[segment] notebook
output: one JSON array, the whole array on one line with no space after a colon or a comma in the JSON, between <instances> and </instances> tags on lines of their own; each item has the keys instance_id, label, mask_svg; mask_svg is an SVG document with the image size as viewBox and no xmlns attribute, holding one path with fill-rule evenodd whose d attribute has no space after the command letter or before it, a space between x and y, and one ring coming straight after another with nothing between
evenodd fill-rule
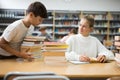
<instances>
[{"instance_id":1,"label":"notebook","mask_svg":"<svg viewBox=\"0 0 120 80\"><path fill-rule=\"evenodd\" d=\"M71 63L76 64L86 64L90 62L86 62L76 61L70 61Z\"/></svg>"}]
</instances>

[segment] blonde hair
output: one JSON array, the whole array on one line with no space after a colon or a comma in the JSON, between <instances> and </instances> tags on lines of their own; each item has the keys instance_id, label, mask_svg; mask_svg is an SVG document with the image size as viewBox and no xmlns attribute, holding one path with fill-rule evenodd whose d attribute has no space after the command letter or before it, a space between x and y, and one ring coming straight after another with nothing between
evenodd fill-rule
<instances>
[{"instance_id":1,"label":"blonde hair","mask_svg":"<svg viewBox=\"0 0 120 80\"><path fill-rule=\"evenodd\" d=\"M42 25L39 29L39 31L43 31L47 29L47 27L43 26Z\"/></svg>"},{"instance_id":2,"label":"blonde hair","mask_svg":"<svg viewBox=\"0 0 120 80\"><path fill-rule=\"evenodd\" d=\"M81 19L86 19L88 22L90 27L94 27L94 23L95 21L93 16L91 15L86 15Z\"/></svg>"}]
</instances>

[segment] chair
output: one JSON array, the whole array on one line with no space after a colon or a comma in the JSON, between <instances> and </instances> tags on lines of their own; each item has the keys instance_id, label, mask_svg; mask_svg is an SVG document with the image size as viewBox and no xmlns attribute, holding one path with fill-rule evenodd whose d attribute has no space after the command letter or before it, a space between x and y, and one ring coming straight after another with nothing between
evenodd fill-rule
<instances>
[{"instance_id":1,"label":"chair","mask_svg":"<svg viewBox=\"0 0 120 80\"><path fill-rule=\"evenodd\" d=\"M20 76L37 76L50 75L57 75L55 73L51 72L11 72L7 73L4 77L4 80L13 80L13 78Z\"/></svg>"},{"instance_id":2,"label":"chair","mask_svg":"<svg viewBox=\"0 0 120 80\"><path fill-rule=\"evenodd\" d=\"M22 76L14 78L13 80L70 80L70 79L64 76L54 75L47 75L43 76Z\"/></svg>"}]
</instances>

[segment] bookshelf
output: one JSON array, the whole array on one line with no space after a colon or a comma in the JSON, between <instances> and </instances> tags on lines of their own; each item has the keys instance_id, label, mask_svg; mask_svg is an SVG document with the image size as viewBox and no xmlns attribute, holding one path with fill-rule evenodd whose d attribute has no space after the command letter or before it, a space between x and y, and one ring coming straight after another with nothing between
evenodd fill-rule
<instances>
[{"instance_id":1,"label":"bookshelf","mask_svg":"<svg viewBox=\"0 0 120 80\"><path fill-rule=\"evenodd\" d=\"M114 36L120 36L120 12L110 12L110 19L109 23L110 27L110 39L113 40L114 40Z\"/></svg>"},{"instance_id":2,"label":"bookshelf","mask_svg":"<svg viewBox=\"0 0 120 80\"><path fill-rule=\"evenodd\" d=\"M82 16L85 15L90 15L94 17L95 21L93 33L92 31L91 34L92 35L96 37L97 37L102 43L103 39L107 38L108 35L107 30L108 32L108 28L107 21L108 23L107 16L107 12L97 11L84 11L82 12Z\"/></svg>"},{"instance_id":3,"label":"bookshelf","mask_svg":"<svg viewBox=\"0 0 120 80\"><path fill-rule=\"evenodd\" d=\"M45 18L42 23L42 24L39 25L34 28L34 31L38 32L36 31L40 32L38 31L40 27L44 26L48 28L45 30L54 37L55 36L53 36L54 32L53 28L54 30L53 25L53 15L52 11L48 11L47 15L48 13L48 18Z\"/></svg>"},{"instance_id":4,"label":"bookshelf","mask_svg":"<svg viewBox=\"0 0 120 80\"><path fill-rule=\"evenodd\" d=\"M55 19L54 17L55 25L54 23L55 27L54 32L55 39L56 41L60 40L63 36L67 35L72 28L78 29L78 21L81 19L79 18L80 12L76 11L55 11L54 15Z\"/></svg>"},{"instance_id":5,"label":"bookshelf","mask_svg":"<svg viewBox=\"0 0 120 80\"><path fill-rule=\"evenodd\" d=\"M57 41L63 37L64 36L68 34L70 30L71 29L73 28L78 29L78 23L80 19L83 15L90 15L94 16L95 20L94 31L90 34L98 38L102 43L108 47L109 46L113 46L114 38L116 36L120 36L120 12L118 11L108 11L110 12L106 11L76 11L60 10L48 10L48 18L45 19L42 24L37 27L35 27L34 31L38 31L39 27L42 26L46 26L47 28L47 32L53 35L53 39L56 41ZM24 11L26 10L22 9L0 9L0 35L2 34L4 30L8 25L16 20L23 18L25 16Z\"/></svg>"},{"instance_id":6,"label":"bookshelf","mask_svg":"<svg viewBox=\"0 0 120 80\"><path fill-rule=\"evenodd\" d=\"M114 38L114 44L115 48L117 51L115 52L120 53L120 36L117 36L117 34Z\"/></svg>"},{"instance_id":7,"label":"bookshelf","mask_svg":"<svg viewBox=\"0 0 120 80\"><path fill-rule=\"evenodd\" d=\"M94 31L90 34L98 38L106 47L110 49L110 48L114 46L113 44L114 40L114 36L119 35L120 35L120 12L115 12L101 11L84 11L82 12L82 16L85 15L92 15L94 18L95 20Z\"/></svg>"},{"instance_id":8,"label":"bookshelf","mask_svg":"<svg viewBox=\"0 0 120 80\"><path fill-rule=\"evenodd\" d=\"M24 9L0 9L0 35L1 35L6 27L13 22L24 17Z\"/></svg>"}]
</instances>

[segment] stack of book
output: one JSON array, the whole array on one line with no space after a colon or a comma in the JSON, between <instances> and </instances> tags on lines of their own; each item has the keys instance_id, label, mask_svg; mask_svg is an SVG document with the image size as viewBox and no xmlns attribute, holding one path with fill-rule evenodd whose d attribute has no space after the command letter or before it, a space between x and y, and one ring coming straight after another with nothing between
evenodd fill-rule
<instances>
[{"instance_id":1,"label":"stack of book","mask_svg":"<svg viewBox=\"0 0 120 80\"><path fill-rule=\"evenodd\" d=\"M120 36L115 36L115 39L114 44L116 47L116 49L120 49Z\"/></svg>"},{"instance_id":2,"label":"stack of book","mask_svg":"<svg viewBox=\"0 0 120 80\"><path fill-rule=\"evenodd\" d=\"M59 52L63 51L67 51L66 50L68 46L67 44L58 42L44 42L44 48L43 46L44 50L49 51L61 51Z\"/></svg>"},{"instance_id":3,"label":"stack of book","mask_svg":"<svg viewBox=\"0 0 120 80\"><path fill-rule=\"evenodd\" d=\"M31 53L29 54L33 54L34 58L42 58L42 48L44 41L45 37L39 37L33 36L29 36L25 38L21 47L21 51Z\"/></svg>"},{"instance_id":4,"label":"stack of book","mask_svg":"<svg viewBox=\"0 0 120 80\"><path fill-rule=\"evenodd\" d=\"M40 42L44 42L44 41L46 37L42 37L34 36L27 36L26 38L25 36L24 43L29 43L40 44Z\"/></svg>"}]
</instances>

